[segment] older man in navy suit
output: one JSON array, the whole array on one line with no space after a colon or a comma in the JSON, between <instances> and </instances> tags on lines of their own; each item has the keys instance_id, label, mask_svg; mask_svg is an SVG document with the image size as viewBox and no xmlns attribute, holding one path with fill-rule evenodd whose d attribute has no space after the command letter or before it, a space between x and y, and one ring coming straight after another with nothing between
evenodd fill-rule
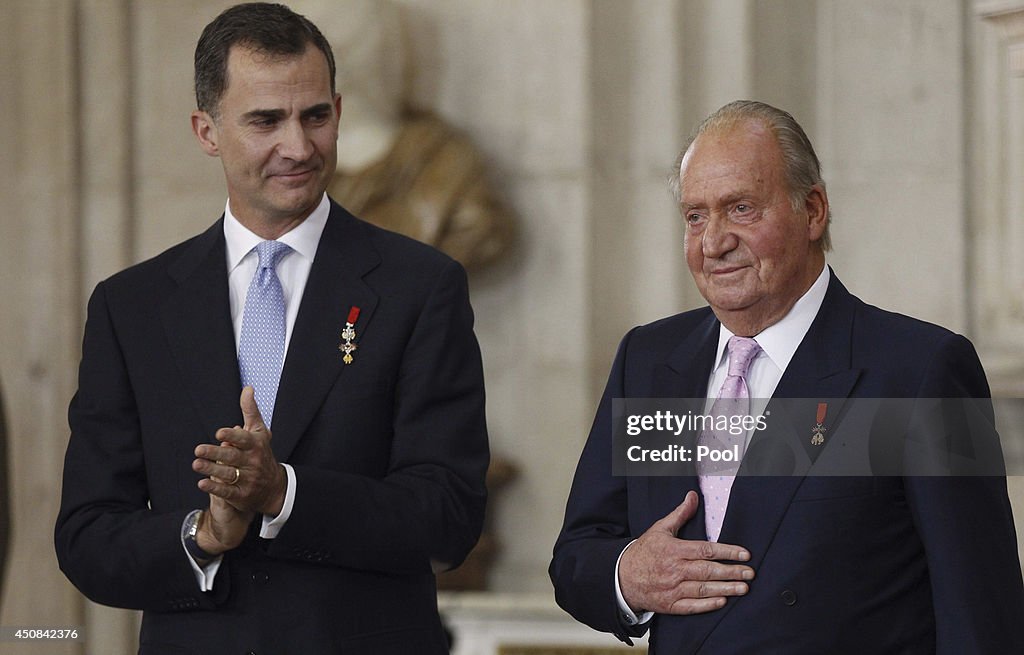
<instances>
[{"instance_id":1,"label":"older man in navy suit","mask_svg":"<svg viewBox=\"0 0 1024 655\"><path fill-rule=\"evenodd\" d=\"M140 653L448 653L437 609L434 572L457 565L475 543L482 526L488 456L481 363L462 266L431 248L357 220L324 194L334 169L341 99L334 89L335 64L329 45L313 24L281 5L254 3L229 8L205 28L196 50L196 109L191 124L202 149L223 163L228 196L225 214L206 232L99 284L90 301L78 391L69 410L71 430L55 544L62 569L83 594L100 603L143 610Z\"/></svg>"},{"instance_id":2,"label":"older man in navy suit","mask_svg":"<svg viewBox=\"0 0 1024 655\"><path fill-rule=\"evenodd\" d=\"M767 445L752 427L737 446L747 456L737 470L723 471L699 462L679 475L617 475L614 399L657 398L705 399L712 412L740 403L748 409L760 399L850 399L915 399L980 398L980 421L991 421L988 385L974 349L966 339L940 327L878 309L852 296L827 265L829 205L817 158L803 130L789 114L760 102L741 101L724 106L704 122L678 162L678 198L685 227L685 256L698 288L710 306L633 329L621 344L588 441L581 456L550 570L558 602L578 620L626 640L650 630L651 652L660 655L754 653L1024 653L1024 590L1012 516L997 448L994 464L967 478L919 468L909 457L880 475L805 475L814 469L789 467L800 475L754 475L757 446ZM810 463L843 460L841 450L858 442L833 403L819 402L797 438ZM891 448L894 430L873 436L871 447Z\"/></svg>"}]
</instances>

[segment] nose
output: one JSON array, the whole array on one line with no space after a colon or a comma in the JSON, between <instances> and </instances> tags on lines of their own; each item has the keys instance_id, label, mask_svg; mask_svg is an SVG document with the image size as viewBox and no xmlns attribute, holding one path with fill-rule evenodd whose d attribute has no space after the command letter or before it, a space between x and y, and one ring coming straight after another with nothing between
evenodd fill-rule
<instances>
[{"instance_id":1,"label":"nose","mask_svg":"<svg viewBox=\"0 0 1024 655\"><path fill-rule=\"evenodd\" d=\"M312 140L307 133L304 125L298 120L287 122L282 132L278 148L279 155L283 158L295 161L305 161L312 156L314 149Z\"/></svg>"},{"instance_id":2,"label":"nose","mask_svg":"<svg viewBox=\"0 0 1024 655\"><path fill-rule=\"evenodd\" d=\"M731 228L730 222L723 216L715 212L710 217L706 224L702 234L701 243L702 253L705 258L714 259L719 258L732 250L737 246L738 240Z\"/></svg>"}]
</instances>

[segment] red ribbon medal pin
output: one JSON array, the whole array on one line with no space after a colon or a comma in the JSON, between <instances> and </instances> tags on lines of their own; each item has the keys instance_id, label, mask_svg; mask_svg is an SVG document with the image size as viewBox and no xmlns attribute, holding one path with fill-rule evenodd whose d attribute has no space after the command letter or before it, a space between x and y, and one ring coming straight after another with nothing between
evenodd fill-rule
<instances>
[{"instance_id":1,"label":"red ribbon medal pin","mask_svg":"<svg viewBox=\"0 0 1024 655\"><path fill-rule=\"evenodd\" d=\"M812 435L810 443L815 446L821 446L824 442L824 433L826 429L823 424L824 423L827 411L827 403L822 402L817 405L816 424L812 430Z\"/></svg>"},{"instance_id":2,"label":"red ribbon medal pin","mask_svg":"<svg viewBox=\"0 0 1024 655\"><path fill-rule=\"evenodd\" d=\"M344 341L338 347L340 351L344 353L343 361L347 365L353 363L353 358L352 354L358 347L354 340L356 337L354 326L358 319L360 312L360 308L356 306L351 306L345 326L341 333L341 339Z\"/></svg>"}]
</instances>

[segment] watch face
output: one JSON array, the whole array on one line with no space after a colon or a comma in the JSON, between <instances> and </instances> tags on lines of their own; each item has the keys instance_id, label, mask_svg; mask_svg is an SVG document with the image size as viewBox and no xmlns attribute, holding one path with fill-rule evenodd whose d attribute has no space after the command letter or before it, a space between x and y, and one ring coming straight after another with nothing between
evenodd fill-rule
<instances>
[{"instance_id":1,"label":"watch face","mask_svg":"<svg viewBox=\"0 0 1024 655\"><path fill-rule=\"evenodd\" d=\"M182 528L182 539L194 539L197 531L199 517L201 513L201 510L193 510L186 518Z\"/></svg>"}]
</instances>

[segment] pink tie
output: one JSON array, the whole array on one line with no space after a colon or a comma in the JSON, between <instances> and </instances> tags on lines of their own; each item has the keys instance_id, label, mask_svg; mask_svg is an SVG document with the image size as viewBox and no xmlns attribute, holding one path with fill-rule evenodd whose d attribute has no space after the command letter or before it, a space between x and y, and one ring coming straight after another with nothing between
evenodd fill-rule
<instances>
[{"instance_id":1,"label":"pink tie","mask_svg":"<svg viewBox=\"0 0 1024 655\"><path fill-rule=\"evenodd\" d=\"M732 336L727 344L728 358L728 373L710 413L714 417L724 416L731 421L731 417L747 415L750 410L750 395L746 379L750 364L762 349L753 338ZM704 497L706 530L709 541L718 541L732 486L739 462L714 462L702 457L697 463L700 487ZM736 435L731 430L706 430L700 435L699 443L719 451L729 450L738 445L741 456L746 435L744 431Z\"/></svg>"}]
</instances>

